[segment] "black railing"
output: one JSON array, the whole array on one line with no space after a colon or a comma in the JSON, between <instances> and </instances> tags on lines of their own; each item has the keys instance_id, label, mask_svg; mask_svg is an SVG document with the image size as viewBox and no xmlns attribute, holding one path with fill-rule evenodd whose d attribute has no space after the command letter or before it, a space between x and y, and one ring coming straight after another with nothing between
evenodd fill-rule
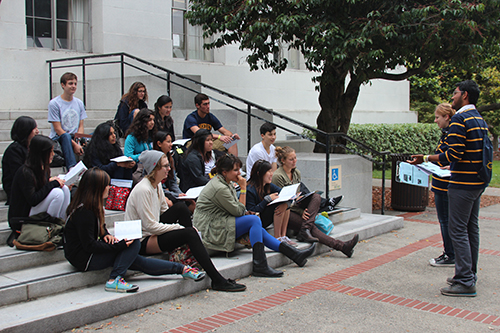
<instances>
[{"instance_id":1,"label":"black railing","mask_svg":"<svg viewBox=\"0 0 500 333\"><path fill-rule=\"evenodd\" d=\"M82 72L83 102L86 106L86 68L92 66L114 64L120 64L121 95L125 94L125 66L132 68L166 82L167 95L171 95L171 84L195 93L200 92L179 82L172 81L173 76L226 97L246 105L246 110L207 94L213 100L232 109L247 115L247 151L251 150L251 128L252 118L267 121L267 120L253 113L253 109L266 113L314 133L316 138L321 137L325 138L325 143L281 125L273 123L278 128L324 147L325 151L325 194L328 200L329 195L330 161L330 152L332 148L339 147L368 160L377 165L382 165L382 205L381 214L384 214L385 196L385 179L386 157L390 152L379 152L352 138L343 133L327 133L279 113L209 85L203 83L158 65L126 53L114 53L108 54L90 55L75 57L47 60L49 67L49 87L50 99L52 95L53 69L81 67ZM343 141L352 143L369 154L364 154L341 143L331 143L333 138L339 138ZM165 74L165 78L151 70L155 69ZM95 62L88 62L93 59L109 59ZM382 157L382 162L375 160L376 156ZM146 65L146 69L138 66L138 64ZM74 62L71 64L57 64L66 62ZM130 60L137 62L133 64Z\"/></svg>"}]
</instances>

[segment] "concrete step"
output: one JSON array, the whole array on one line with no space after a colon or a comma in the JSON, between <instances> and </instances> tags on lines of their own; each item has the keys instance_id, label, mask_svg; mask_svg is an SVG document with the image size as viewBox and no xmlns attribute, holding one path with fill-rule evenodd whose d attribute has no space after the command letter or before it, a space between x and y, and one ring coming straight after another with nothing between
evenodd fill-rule
<instances>
[{"instance_id":1,"label":"concrete step","mask_svg":"<svg viewBox=\"0 0 500 333\"><path fill-rule=\"evenodd\" d=\"M47 123L48 111L47 109L43 110L24 110L8 111L4 111L0 112L0 121L12 121L12 122L22 115L26 115L31 117L37 121L37 123ZM89 118L105 118L110 117L114 118L115 112L116 114L116 109L112 110L106 109L94 109L90 110L86 110L87 116Z\"/></svg>"},{"instance_id":2,"label":"concrete step","mask_svg":"<svg viewBox=\"0 0 500 333\"><path fill-rule=\"evenodd\" d=\"M15 288L20 295L30 300L0 307L0 332L59 332L108 318L156 303L186 295L209 288L210 278L197 283L186 281L172 275L153 277L141 274L128 277L127 281L140 285L139 293L128 294L106 293L103 289L108 270L97 272L76 273L62 263L51 265L53 270L57 267L62 275L50 277L50 268L46 271L40 268L39 273L42 279L34 281L30 280L28 271L23 272L11 273L11 280L20 280L12 283L11 288L5 288L5 295L0 291L0 300L7 296L14 297L15 292L9 289ZM331 236L344 241L350 239L357 232L361 240L403 227L403 218L384 215L360 214L359 217L336 224ZM241 249L230 254L213 257L214 263L224 276L232 279L248 276L252 270L252 259L251 250ZM50 289L57 284L58 278L64 286L72 279L82 279L77 282L70 282L74 285L92 285L88 280L97 281L96 285L75 290L69 290L48 296L42 289ZM273 267L279 267L290 263L290 260L279 253L267 251L268 264ZM315 255L329 251L328 247L318 244ZM38 297L28 293L31 284ZM301 248L306 248L309 244L299 243ZM23 276L24 281L18 276Z\"/></svg>"}]
</instances>

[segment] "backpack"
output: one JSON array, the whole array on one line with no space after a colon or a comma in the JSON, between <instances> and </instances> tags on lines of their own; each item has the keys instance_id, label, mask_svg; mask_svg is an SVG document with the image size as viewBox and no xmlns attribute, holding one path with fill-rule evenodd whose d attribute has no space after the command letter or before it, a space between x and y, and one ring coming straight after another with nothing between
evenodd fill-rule
<instances>
[{"instance_id":1,"label":"backpack","mask_svg":"<svg viewBox=\"0 0 500 333\"><path fill-rule=\"evenodd\" d=\"M17 249L21 250L52 251L56 249L56 247L62 245L63 241L62 237L64 228L65 221L59 218L53 217L45 212L44 212L24 218L15 218L22 224L20 236L15 240L13 242Z\"/></svg>"},{"instance_id":2,"label":"backpack","mask_svg":"<svg viewBox=\"0 0 500 333\"><path fill-rule=\"evenodd\" d=\"M478 171L478 178L483 181L487 186L490 182L492 177L492 172L493 150L493 146L491 140L489 139L488 132L486 132L483 137L482 161L482 163Z\"/></svg>"}]
</instances>

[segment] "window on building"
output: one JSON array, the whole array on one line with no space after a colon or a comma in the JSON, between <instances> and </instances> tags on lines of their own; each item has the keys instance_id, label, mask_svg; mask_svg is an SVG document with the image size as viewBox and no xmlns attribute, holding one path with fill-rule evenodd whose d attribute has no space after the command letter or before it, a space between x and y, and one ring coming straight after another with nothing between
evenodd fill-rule
<instances>
[{"instance_id":1,"label":"window on building","mask_svg":"<svg viewBox=\"0 0 500 333\"><path fill-rule=\"evenodd\" d=\"M208 50L203 48L203 44L211 41L212 39L203 37L203 29L199 26L192 26L185 18L185 14L188 9L188 0L172 0L172 31L173 53L174 58L199 60L213 62L214 60L213 50Z\"/></svg>"},{"instance_id":2,"label":"window on building","mask_svg":"<svg viewBox=\"0 0 500 333\"><path fill-rule=\"evenodd\" d=\"M61 49L66 49L87 52L91 51L90 16L90 0L26 0L26 15L27 37L28 47L32 47L49 48L54 50Z\"/></svg>"}]
</instances>

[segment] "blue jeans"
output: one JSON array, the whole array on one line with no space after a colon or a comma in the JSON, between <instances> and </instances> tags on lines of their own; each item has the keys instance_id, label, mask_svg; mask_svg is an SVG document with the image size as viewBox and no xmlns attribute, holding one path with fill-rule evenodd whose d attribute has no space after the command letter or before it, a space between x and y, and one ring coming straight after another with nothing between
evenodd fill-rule
<instances>
[{"instance_id":1,"label":"blue jeans","mask_svg":"<svg viewBox=\"0 0 500 333\"><path fill-rule=\"evenodd\" d=\"M52 140L57 141L60 143L61 147L64 157L66 165L68 169L68 170L75 165L76 165L76 159L74 153L74 151L72 145L72 138L70 134L66 133L65 133L60 136L56 135Z\"/></svg>"},{"instance_id":2,"label":"blue jeans","mask_svg":"<svg viewBox=\"0 0 500 333\"><path fill-rule=\"evenodd\" d=\"M480 204L480 197L485 189L471 190L467 190L448 188L449 208L449 233L452 240L455 253L455 274L453 280L468 287L474 286L477 279L477 266L479 250L479 229L478 220Z\"/></svg>"},{"instance_id":3,"label":"blue jeans","mask_svg":"<svg viewBox=\"0 0 500 333\"><path fill-rule=\"evenodd\" d=\"M109 279L114 279L118 276L124 277L126 272L128 269L140 271L150 275L159 276L157 275L176 274L182 274L184 267L184 265L174 262L158 259L145 257L138 255L141 245L140 240L135 240L130 246L119 252L93 253L93 254L87 269L89 271L103 269L109 267L114 267L110 274Z\"/></svg>"},{"instance_id":4,"label":"blue jeans","mask_svg":"<svg viewBox=\"0 0 500 333\"><path fill-rule=\"evenodd\" d=\"M257 242L261 242L267 247L274 251L279 252L279 248L280 242L275 238L268 233L262 226L261 220L258 216L254 215L246 215L235 218L236 232L236 238L237 238L248 232L250 240L252 246Z\"/></svg>"},{"instance_id":5,"label":"blue jeans","mask_svg":"<svg viewBox=\"0 0 500 333\"><path fill-rule=\"evenodd\" d=\"M450 259L454 259L455 255L451 239L449 235L448 224L448 204L449 206L448 197L448 192L434 192L435 200L435 204L438 218L440 225L444 248L444 252Z\"/></svg>"}]
</instances>

